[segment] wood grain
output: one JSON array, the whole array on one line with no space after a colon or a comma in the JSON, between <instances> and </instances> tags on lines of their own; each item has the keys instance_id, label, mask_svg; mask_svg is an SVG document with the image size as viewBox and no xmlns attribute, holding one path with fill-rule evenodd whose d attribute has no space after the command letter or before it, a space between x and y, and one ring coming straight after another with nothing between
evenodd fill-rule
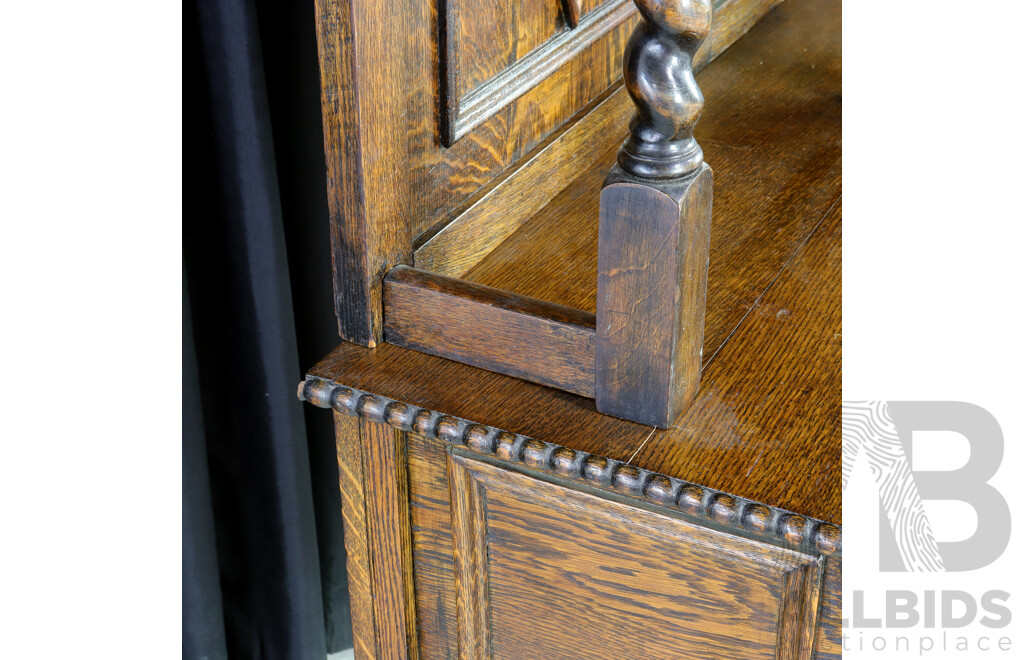
<instances>
[{"instance_id":1,"label":"wood grain","mask_svg":"<svg viewBox=\"0 0 1024 660\"><path fill-rule=\"evenodd\" d=\"M694 398L700 380L713 184L712 170L704 163L699 170L684 180L656 185L628 178L616 164L601 192L597 298L596 407L601 412L665 429Z\"/></svg>"},{"instance_id":2,"label":"wood grain","mask_svg":"<svg viewBox=\"0 0 1024 660\"><path fill-rule=\"evenodd\" d=\"M695 171L703 161L703 152L693 136L693 130L704 108L704 99L694 77L692 62L698 48L710 33L713 12L711 0L635 0L642 19L629 40L623 58L623 81L638 110L630 123L630 134L617 155L618 165L629 175L645 179L676 179Z\"/></svg>"},{"instance_id":3,"label":"wood grain","mask_svg":"<svg viewBox=\"0 0 1024 660\"><path fill-rule=\"evenodd\" d=\"M550 0L476 0L468 3L464 0L450 0L443 5L448 25L459 28L456 37L447 44L449 63L455 66L458 73L455 79L456 87L452 92L462 98L521 60L549 40L560 30L558 2Z\"/></svg>"},{"instance_id":4,"label":"wood grain","mask_svg":"<svg viewBox=\"0 0 1024 660\"><path fill-rule=\"evenodd\" d=\"M380 281L386 271L385 264L402 262L408 252L408 230L394 211L394 198L381 199L381 186L387 187L388 172L380 168L366 168L363 162L364 148L373 148L372 136L363 132L374 128L362 126L366 100L357 88L357 50L380 51L381 35L355 33L354 23L358 20L357 10L345 0L316 0L316 20L322 90L324 145L328 179L327 183L336 314L341 338L372 348L382 337ZM385 74L394 60L393 53L386 53L377 64ZM399 161L405 154L395 148L376 154Z\"/></svg>"},{"instance_id":5,"label":"wood grain","mask_svg":"<svg viewBox=\"0 0 1024 660\"><path fill-rule=\"evenodd\" d=\"M451 506L445 444L418 434L408 434L407 461L410 496L410 510L415 592L420 660L452 660L458 656L458 626L456 614Z\"/></svg>"},{"instance_id":6,"label":"wood grain","mask_svg":"<svg viewBox=\"0 0 1024 660\"><path fill-rule=\"evenodd\" d=\"M594 396L595 318L590 314L405 266L398 266L391 271L385 281L385 337L387 342L587 396Z\"/></svg>"},{"instance_id":7,"label":"wood grain","mask_svg":"<svg viewBox=\"0 0 1024 660\"><path fill-rule=\"evenodd\" d=\"M447 465L450 488L455 585L457 609L459 656L461 660L489 660L493 657L491 639L492 623L490 613L490 586L488 576L490 570L487 539L488 532L484 508L484 498L481 485L460 462L448 460Z\"/></svg>"},{"instance_id":8,"label":"wood grain","mask_svg":"<svg viewBox=\"0 0 1024 660\"><path fill-rule=\"evenodd\" d=\"M457 73L448 72L445 78L449 84L446 146L450 146L477 126L532 89L618 26L633 17L634 10L629 0L610 0L586 16L569 31L558 25L558 3L554 0L487 0L483 3L472 3L468 11L462 11L457 1L449 4L447 24L461 26L457 36L448 31L449 45L453 40L456 45L447 47L447 67L455 66Z\"/></svg>"},{"instance_id":9,"label":"wood grain","mask_svg":"<svg viewBox=\"0 0 1024 660\"><path fill-rule=\"evenodd\" d=\"M458 653L454 574L452 563L452 524L445 443L416 434L409 434L408 458L415 568L415 584L421 660L456 658ZM817 633L816 658L839 658L841 604L841 555L831 555L827 559ZM762 512L754 508L741 517L748 519L756 518ZM812 555L820 551L814 547Z\"/></svg>"},{"instance_id":10,"label":"wood grain","mask_svg":"<svg viewBox=\"0 0 1024 660\"><path fill-rule=\"evenodd\" d=\"M339 486L343 502L344 538L347 556L346 567L348 578L354 653L357 660L375 660L381 657L377 652L374 618L374 590L371 572L371 558L369 552L370 523L366 515L366 499L362 455L359 439L359 418L335 412L334 416L339 476Z\"/></svg>"},{"instance_id":11,"label":"wood grain","mask_svg":"<svg viewBox=\"0 0 1024 660\"><path fill-rule=\"evenodd\" d=\"M472 572L456 571L459 592L468 591L458 602L477 609L466 613L476 624L473 637L460 632L460 658L580 658L661 657L670 648L674 658L810 658L810 638L801 634L816 629L817 597L821 575L817 558L723 534L656 513L648 512L508 471L456 453L449 461L453 502L453 529L457 557L466 552L473 557ZM581 621L587 621L586 636L566 634ZM489 632L489 647L482 645Z\"/></svg>"},{"instance_id":12,"label":"wood grain","mask_svg":"<svg viewBox=\"0 0 1024 660\"><path fill-rule=\"evenodd\" d=\"M440 229L427 230L429 235L415 251L415 266L455 277L462 277L478 262L575 180L592 164L600 161L598 174L587 174L587 182L595 179L598 190L610 161L604 158L609 151L617 148L627 133L627 126L634 107L621 83L616 83L600 103L553 134L555 138L513 165L490 185L481 187L468 206ZM780 0L727 0L716 4L715 18L710 35L695 57L694 66L698 70L723 52ZM592 198L595 217L598 192L594 192ZM591 299L589 311L594 311Z\"/></svg>"},{"instance_id":13,"label":"wood grain","mask_svg":"<svg viewBox=\"0 0 1024 660\"><path fill-rule=\"evenodd\" d=\"M632 111L624 90L619 90L604 100L586 115L526 160L512 175L502 179L456 218L417 249L414 254L416 267L454 277L460 277L528 220L566 186L582 164L596 161L618 139Z\"/></svg>"},{"instance_id":14,"label":"wood grain","mask_svg":"<svg viewBox=\"0 0 1024 660\"><path fill-rule=\"evenodd\" d=\"M377 657L418 660L418 655L412 573L411 544L408 509L408 491L404 435L389 426L361 421L359 431L363 457L365 507L369 533L366 551L371 560L370 575L373 586L373 604Z\"/></svg>"},{"instance_id":15,"label":"wood grain","mask_svg":"<svg viewBox=\"0 0 1024 660\"><path fill-rule=\"evenodd\" d=\"M581 18L591 12L597 9L608 0L562 0L563 11L567 25L573 28L577 26Z\"/></svg>"},{"instance_id":16,"label":"wood grain","mask_svg":"<svg viewBox=\"0 0 1024 660\"><path fill-rule=\"evenodd\" d=\"M653 436L632 461L636 465L659 472L677 473L677 466L686 466L694 481L730 491L742 484L744 492L759 500L778 499L780 490L805 489L835 502L829 506L840 509L841 453L837 444L841 434L841 207L837 205L755 306L735 334L704 371L702 388L693 406L676 421L671 433ZM792 459L794 449L791 443L805 437L801 450L816 467L799 483L791 484L747 473L741 466L765 464L773 467Z\"/></svg>"},{"instance_id":17,"label":"wood grain","mask_svg":"<svg viewBox=\"0 0 1024 660\"><path fill-rule=\"evenodd\" d=\"M779 385L839 367L837 342L833 361L801 361L797 345L778 344L775 363L748 384L738 381L715 418L720 426L707 425L698 441L681 427L652 434L650 428L597 413L592 400L387 344L371 351L343 343L311 371L312 376L477 423L626 463L631 459L640 467L834 523L841 523L840 433L799 420L821 420L814 407L840 405L838 380L809 397L795 391L786 406L759 406L771 379ZM738 336L758 299L780 274L838 197L841 166L839 3L832 0L803 0L784 3L698 76L708 100L699 135L708 158L716 158L716 182L704 354L706 362ZM506 290L559 303L588 299L593 312L596 278L597 191L615 153L609 148L605 162L597 164L593 194L574 198L571 190L564 191L521 231L534 233L528 242L538 254L535 262L522 250L488 278L470 278L487 285L510 283ZM807 295L829 300L826 304L838 308L839 289L826 284L836 278L840 263L817 260L801 276ZM671 460L637 449L646 446L691 445L690 460ZM760 348L756 342L744 342L733 359ZM808 51L780 45L801 42ZM586 216L578 210L587 203L593 215ZM697 400L688 414L698 414L701 402ZM572 249L548 252L548 244ZM566 298L543 295L547 292L565 292ZM704 372L704 388L712 374Z\"/></svg>"},{"instance_id":18,"label":"wood grain","mask_svg":"<svg viewBox=\"0 0 1024 660\"><path fill-rule=\"evenodd\" d=\"M540 80L528 76L503 87L509 100L449 148L442 143L448 79L444 73L446 50L439 37L449 26L435 4L405 0L390 3L316 0L316 13L321 81L336 308L341 338L373 347L382 338L381 284L384 274L395 265L412 262L413 244L422 233L434 233L457 215L479 191L506 173L555 131L618 83L622 49L636 19L632 14L581 49ZM735 0L721 7L722 24L734 31L721 37L723 44L735 39L764 5L763 0ZM590 139L615 143L621 136L594 130ZM567 172L551 174L566 184L573 178Z\"/></svg>"},{"instance_id":19,"label":"wood grain","mask_svg":"<svg viewBox=\"0 0 1024 660\"><path fill-rule=\"evenodd\" d=\"M349 0L318 0L316 12L321 73L328 193L334 253L336 303L341 337L370 347L381 340L381 282L386 271L394 265L410 262L414 236L446 220L467 198L544 140L546 136L600 95L618 78L615 62L633 18L613 28L481 124L450 149L442 148L438 108L441 90L437 11L431 3L407 1L391 3L362 3Z\"/></svg>"},{"instance_id":20,"label":"wood grain","mask_svg":"<svg viewBox=\"0 0 1024 660\"><path fill-rule=\"evenodd\" d=\"M841 660L842 653L842 556L834 556L827 559L825 572L824 583L822 587L822 600L815 645L815 660Z\"/></svg>"},{"instance_id":21,"label":"wood grain","mask_svg":"<svg viewBox=\"0 0 1024 660\"><path fill-rule=\"evenodd\" d=\"M648 507L653 506L693 519L703 525L801 552L831 556L842 552L841 528L788 511L640 468L626 462L527 437L339 385L316 376L309 376L300 386L299 398L314 405L390 426L401 431L419 434L472 452L487 460L497 460L516 470L601 491L608 496Z\"/></svg>"},{"instance_id":22,"label":"wood grain","mask_svg":"<svg viewBox=\"0 0 1024 660\"><path fill-rule=\"evenodd\" d=\"M697 76L707 103L696 134L716 174L704 348L707 361L724 343L759 296L780 271L839 196L841 177L841 83L840 12L835 2L784 3ZM596 313L599 199L601 186L616 152L611 147L589 169L465 275L470 281ZM790 43L803 44L799 49L776 46Z\"/></svg>"}]
</instances>

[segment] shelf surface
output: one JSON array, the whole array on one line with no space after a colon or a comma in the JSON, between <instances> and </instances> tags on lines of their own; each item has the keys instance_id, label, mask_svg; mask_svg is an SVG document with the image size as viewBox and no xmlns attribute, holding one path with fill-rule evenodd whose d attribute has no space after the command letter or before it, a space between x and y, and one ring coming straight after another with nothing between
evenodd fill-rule
<instances>
[{"instance_id":1,"label":"shelf surface","mask_svg":"<svg viewBox=\"0 0 1024 660\"><path fill-rule=\"evenodd\" d=\"M498 428L604 456L841 525L841 3L837 0L787 0L697 76L708 104L695 133L716 173L702 381L697 401L668 430L659 431L597 413L592 400L387 344L371 350L343 343L310 373L345 385ZM471 281L587 311L595 312L598 201L601 183L615 156L614 149L583 171L573 183L465 275Z\"/></svg>"}]
</instances>

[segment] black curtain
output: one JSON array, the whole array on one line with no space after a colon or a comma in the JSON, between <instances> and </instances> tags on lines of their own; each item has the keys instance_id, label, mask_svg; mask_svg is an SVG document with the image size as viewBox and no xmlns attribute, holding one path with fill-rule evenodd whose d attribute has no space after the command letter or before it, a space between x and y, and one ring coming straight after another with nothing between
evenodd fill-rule
<instances>
[{"instance_id":1,"label":"black curtain","mask_svg":"<svg viewBox=\"0 0 1024 660\"><path fill-rule=\"evenodd\" d=\"M294 393L303 371L337 342L333 310L313 2L277 3L266 0L191 0L185 4L185 132L183 398L183 658L312 659L352 646L337 470L330 414L300 405Z\"/></svg>"}]
</instances>

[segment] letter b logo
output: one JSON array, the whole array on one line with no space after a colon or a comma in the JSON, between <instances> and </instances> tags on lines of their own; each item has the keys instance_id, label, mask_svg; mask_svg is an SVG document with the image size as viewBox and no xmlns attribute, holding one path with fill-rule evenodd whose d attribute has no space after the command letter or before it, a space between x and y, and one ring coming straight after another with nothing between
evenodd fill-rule
<instances>
[{"instance_id":1,"label":"letter b logo","mask_svg":"<svg viewBox=\"0 0 1024 660\"><path fill-rule=\"evenodd\" d=\"M1009 508L1004 498L988 482L998 469L1003 455L1003 433L992 415L978 406L961 402L846 402L843 406L843 484L844 490L859 454L864 454L880 491L880 570L885 571L969 571L989 565L1002 554L1009 542L1011 522ZM940 472L912 470L913 435L914 431L946 431L958 433L966 439L971 449L967 464L955 470ZM935 538L922 502L934 500L954 500L968 503L977 513L978 529L970 538L955 542L939 542Z\"/></svg>"}]
</instances>

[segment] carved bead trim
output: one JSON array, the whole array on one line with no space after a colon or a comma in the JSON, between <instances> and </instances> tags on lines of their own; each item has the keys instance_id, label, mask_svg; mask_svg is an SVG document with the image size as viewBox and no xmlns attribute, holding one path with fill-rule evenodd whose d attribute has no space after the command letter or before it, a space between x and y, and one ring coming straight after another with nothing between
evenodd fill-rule
<instances>
[{"instance_id":1,"label":"carved bead trim","mask_svg":"<svg viewBox=\"0 0 1024 660\"><path fill-rule=\"evenodd\" d=\"M804 552L828 555L842 555L842 529L835 525L653 472L615 460L523 436L347 387L319 377L308 376L298 387L298 398L316 406L359 417L455 445L463 446L480 455L491 456L530 469L681 512L725 530Z\"/></svg>"}]
</instances>

